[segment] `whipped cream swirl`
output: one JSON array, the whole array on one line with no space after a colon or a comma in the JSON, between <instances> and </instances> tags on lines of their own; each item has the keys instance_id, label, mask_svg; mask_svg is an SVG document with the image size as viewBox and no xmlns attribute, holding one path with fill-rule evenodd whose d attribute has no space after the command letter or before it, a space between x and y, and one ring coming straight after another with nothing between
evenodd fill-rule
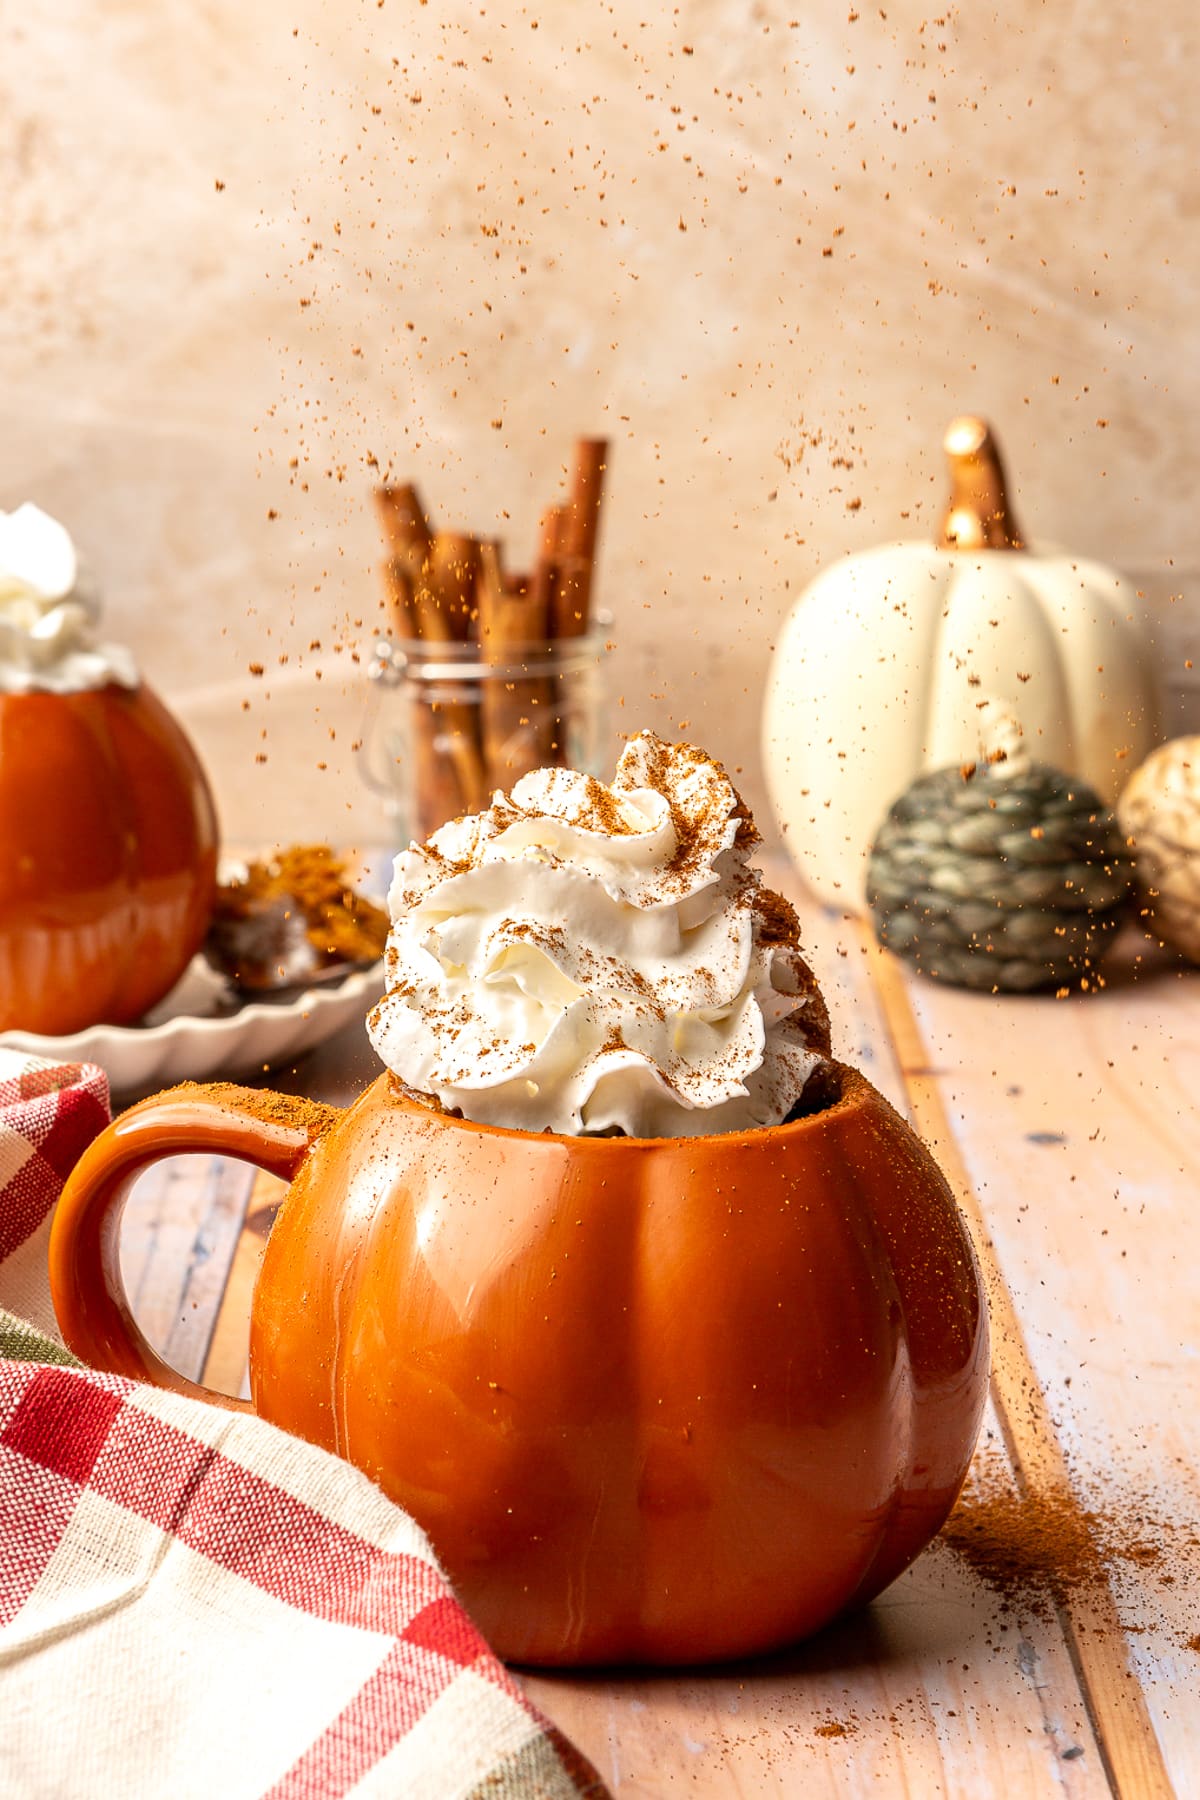
<instances>
[{"instance_id":1,"label":"whipped cream swirl","mask_svg":"<svg viewBox=\"0 0 1200 1800\"><path fill-rule=\"evenodd\" d=\"M96 688L111 682L136 688L139 678L134 659L125 647L97 643L95 632L99 614L98 599L81 578L74 544L63 526L30 502L9 513L0 512L0 693L20 693L38 690L63 693Z\"/></svg>"},{"instance_id":2,"label":"whipped cream swirl","mask_svg":"<svg viewBox=\"0 0 1200 1800\"><path fill-rule=\"evenodd\" d=\"M611 788L575 771L553 768L531 772L486 812L453 821L398 856L389 900L393 922L387 950L387 993L369 1018L370 1037L380 1056L406 1086L478 1121L527 1130L650 1137L724 1133L784 1120L828 1046L827 1015L818 989L798 950L795 914L746 862L759 835L722 768L702 752L643 733L626 745Z\"/></svg>"}]
</instances>

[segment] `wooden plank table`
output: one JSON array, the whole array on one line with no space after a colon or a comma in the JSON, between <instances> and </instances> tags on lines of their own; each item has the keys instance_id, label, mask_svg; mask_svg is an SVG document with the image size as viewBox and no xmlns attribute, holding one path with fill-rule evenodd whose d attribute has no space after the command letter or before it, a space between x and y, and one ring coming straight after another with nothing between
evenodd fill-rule
<instances>
[{"instance_id":1,"label":"wooden plank table","mask_svg":"<svg viewBox=\"0 0 1200 1800\"><path fill-rule=\"evenodd\" d=\"M784 1655L709 1671L522 1676L527 1689L621 1796L949 1796L1198 1796L1200 1788L1200 973L1126 939L1110 959L1103 991L1066 998L980 996L919 981L875 946L862 925L816 908L782 864L767 875L798 902L809 955L831 1005L837 1054L859 1065L932 1144L968 1216L988 1284L993 1334L993 1392L968 1490L943 1536L873 1605ZM231 1391L243 1391L248 1300L279 1187L253 1170L189 1157L144 1176L127 1212L123 1246L129 1290L149 1336L180 1369ZM270 1083L340 1103L359 1091L378 1069L363 1031L354 1026Z\"/></svg>"}]
</instances>

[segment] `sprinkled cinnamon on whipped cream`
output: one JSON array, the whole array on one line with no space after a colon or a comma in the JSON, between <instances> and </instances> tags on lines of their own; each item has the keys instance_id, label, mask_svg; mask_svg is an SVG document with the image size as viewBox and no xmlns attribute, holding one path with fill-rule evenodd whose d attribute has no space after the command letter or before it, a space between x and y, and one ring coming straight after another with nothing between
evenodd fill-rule
<instances>
[{"instance_id":1,"label":"sprinkled cinnamon on whipped cream","mask_svg":"<svg viewBox=\"0 0 1200 1800\"><path fill-rule=\"evenodd\" d=\"M483 813L453 821L397 857L389 901L393 922L387 950L387 993L369 1018L369 1032L378 1054L408 1088L482 1123L572 1135L618 1131L637 1137L712 1134L777 1123L786 1117L829 1048L825 1003L799 951L796 916L786 900L766 889L746 859L759 834L723 768L701 751L642 733L626 746L611 786L574 771L554 768L533 771Z\"/></svg>"},{"instance_id":2,"label":"sprinkled cinnamon on whipped cream","mask_svg":"<svg viewBox=\"0 0 1200 1800\"><path fill-rule=\"evenodd\" d=\"M132 654L122 646L96 642L99 601L81 578L74 545L65 527L28 501L10 513L0 512L0 693L48 692L69 693L100 687L112 682L130 688L138 686L139 675Z\"/></svg>"}]
</instances>

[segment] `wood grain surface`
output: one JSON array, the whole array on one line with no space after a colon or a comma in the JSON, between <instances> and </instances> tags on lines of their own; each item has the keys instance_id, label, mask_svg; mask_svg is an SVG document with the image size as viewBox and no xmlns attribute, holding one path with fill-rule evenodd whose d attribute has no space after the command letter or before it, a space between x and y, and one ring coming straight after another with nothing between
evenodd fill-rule
<instances>
[{"instance_id":1,"label":"wood grain surface","mask_svg":"<svg viewBox=\"0 0 1200 1800\"><path fill-rule=\"evenodd\" d=\"M137 1181L127 1202L121 1234L122 1279L139 1324L154 1349L174 1367L193 1380L201 1377L229 1274L240 1240L256 1171L229 1159L204 1155L186 1155L156 1166Z\"/></svg>"}]
</instances>

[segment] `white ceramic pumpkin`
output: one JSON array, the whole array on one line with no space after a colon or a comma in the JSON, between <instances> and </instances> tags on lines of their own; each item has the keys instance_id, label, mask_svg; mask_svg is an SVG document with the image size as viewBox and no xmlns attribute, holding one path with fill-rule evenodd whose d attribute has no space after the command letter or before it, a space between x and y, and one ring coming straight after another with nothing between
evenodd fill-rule
<instances>
[{"instance_id":1,"label":"white ceramic pumpkin","mask_svg":"<svg viewBox=\"0 0 1200 1800\"><path fill-rule=\"evenodd\" d=\"M1155 682L1131 587L1113 569L1066 554L1025 548L1006 503L1001 465L989 429L978 419L959 419L946 432L953 493L939 543L899 542L845 558L817 577L797 601L785 626L769 671L764 714L764 763L769 791L788 851L818 897L848 910L863 910L867 851L890 803L923 771L975 758L988 748L987 733L998 717L1016 720L1030 756L1083 777L1109 803L1158 737Z\"/></svg>"}]
</instances>

